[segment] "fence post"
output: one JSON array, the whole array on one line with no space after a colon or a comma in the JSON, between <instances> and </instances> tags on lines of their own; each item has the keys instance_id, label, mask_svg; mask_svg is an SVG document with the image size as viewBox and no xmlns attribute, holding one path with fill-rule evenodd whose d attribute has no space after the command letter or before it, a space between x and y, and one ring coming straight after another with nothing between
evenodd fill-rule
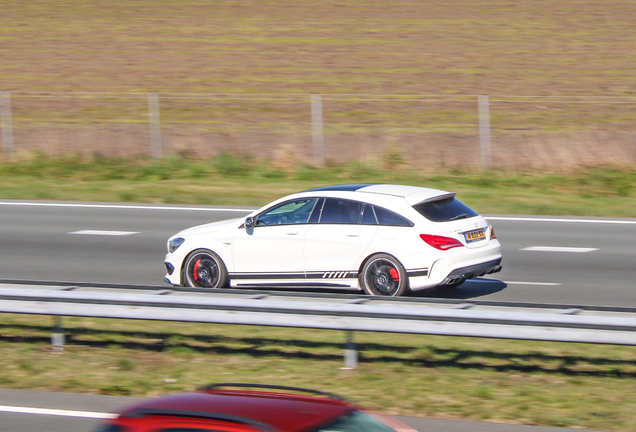
<instances>
[{"instance_id":1,"label":"fence post","mask_svg":"<svg viewBox=\"0 0 636 432\"><path fill-rule=\"evenodd\" d=\"M320 167L324 166L324 148L323 125L323 118L321 96L320 94L312 94L311 97L312 130L313 134L313 154L314 164Z\"/></svg>"},{"instance_id":2,"label":"fence post","mask_svg":"<svg viewBox=\"0 0 636 432\"><path fill-rule=\"evenodd\" d=\"M155 92L148 92L149 122L151 142L151 156L156 159L162 157L162 143L160 122L159 95Z\"/></svg>"},{"instance_id":3,"label":"fence post","mask_svg":"<svg viewBox=\"0 0 636 432\"><path fill-rule=\"evenodd\" d=\"M344 359L344 369L356 369L358 362L358 355L353 337L353 331L346 331L346 339Z\"/></svg>"},{"instance_id":4,"label":"fence post","mask_svg":"<svg viewBox=\"0 0 636 432\"><path fill-rule=\"evenodd\" d=\"M65 336L62 330L62 320L60 316L54 316L54 320L53 331L51 335L51 344L53 350L63 350L65 343Z\"/></svg>"},{"instance_id":5,"label":"fence post","mask_svg":"<svg viewBox=\"0 0 636 432\"><path fill-rule=\"evenodd\" d=\"M14 150L13 141L12 120L10 98L10 92L6 91L2 91L0 94L0 125L2 133L2 137L3 153L8 155L12 154Z\"/></svg>"},{"instance_id":6,"label":"fence post","mask_svg":"<svg viewBox=\"0 0 636 432\"><path fill-rule=\"evenodd\" d=\"M480 141L482 168L485 169L490 169L492 166L491 141L490 126L489 103L489 97L486 95L479 95L478 98L479 126Z\"/></svg>"}]
</instances>

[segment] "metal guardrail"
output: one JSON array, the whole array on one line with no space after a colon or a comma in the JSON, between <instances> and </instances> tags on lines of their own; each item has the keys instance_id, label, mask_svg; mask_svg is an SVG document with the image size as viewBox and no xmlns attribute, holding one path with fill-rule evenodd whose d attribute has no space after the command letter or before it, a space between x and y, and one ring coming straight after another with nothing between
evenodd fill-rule
<instances>
[{"instance_id":1,"label":"metal guardrail","mask_svg":"<svg viewBox=\"0 0 636 432\"><path fill-rule=\"evenodd\" d=\"M357 357L352 339L352 331L363 331L475 337L627 345L636 345L636 314L632 311L614 312L585 311L578 309L528 311L524 309L473 310L470 304L433 305L424 303L385 302L365 304L365 297L341 299L342 301L294 298L270 300L267 295L257 295L245 298L223 297L216 295L184 295L168 290L155 291L146 294L96 291L72 291L73 287L57 289L12 288L0 288L0 312L10 313L70 316L251 325L340 330L347 332L348 341L345 353L345 367L356 367ZM52 340L60 344L60 337L59 332Z\"/></svg>"},{"instance_id":2,"label":"metal guardrail","mask_svg":"<svg viewBox=\"0 0 636 432\"><path fill-rule=\"evenodd\" d=\"M391 297L375 296L366 296L355 290L347 290L337 289L333 290L323 289L312 291L304 287L287 286L283 288L220 288L216 289L168 286L164 284L160 285L144 285L67 281L42 280L0 279L0 288L12 288L21 287L42 289L75 290L85 290L104 289L116 292L148 292L152 294L164 294L168 293L176 295L186 293L213 296L230 296L246 298L275 298L284 299L288 297L301 298L308 301L312 299L335 300L342 302L350 300L359 303L392 303L408 305L425 304L432 306L438 305L455 308L480 307L492 307L510 310L521 309L529 309L541 312L549 312L562 313L566 310L569 314L575 309L578 313L593 312L614 312L636 316L636 307L622 306L594 305L501 301L486 299L455 299L450 297L412 296ZM504 284L504 282L479 278L480 281L485 281Z\"/></svg>"}]
</instances>

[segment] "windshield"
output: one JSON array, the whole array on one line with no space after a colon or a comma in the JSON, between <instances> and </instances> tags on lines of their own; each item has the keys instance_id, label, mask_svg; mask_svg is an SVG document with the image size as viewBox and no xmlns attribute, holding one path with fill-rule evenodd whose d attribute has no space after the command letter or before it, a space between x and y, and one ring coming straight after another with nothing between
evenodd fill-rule
<instances>
[{"instance_id":1,"label":"windshield","mask_svg":"<svg viewBox=\"0 0 636 432\"><path fill-rule=\"evenodd\" d=\"M366 414L359 411L354 411L338 418L334 421L322 427L316 429L311 432L396 432L396 431L383 423Z\"/></svg>"},{"instance_id":2,"label":"windshield","mask_svg":"<svg viewBox=\"0 0 636 432\"><path fill-rule=\"evenodd\" d=\"M442 199L431 201L429 201L414 205L413 208L430 221L435 222L445 222L478 216L476 212L453 196L449 196Z\"/></svg>"}]
</instances>

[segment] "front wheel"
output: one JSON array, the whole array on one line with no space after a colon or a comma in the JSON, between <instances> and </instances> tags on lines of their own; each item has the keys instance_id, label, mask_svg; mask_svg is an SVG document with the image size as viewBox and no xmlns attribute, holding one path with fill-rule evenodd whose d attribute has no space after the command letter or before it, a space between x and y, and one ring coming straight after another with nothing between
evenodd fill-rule
<instances>
[{"instance_id":1,"label":"front wheel","mask_svg":"<svg viewBox=\"0 0 636 432\"><path fill-rule=\"evenodd\" d=\"M399 261L391 255L385 254L376 254L369 258L364 265L359 276L359 281L362 288L368 295L381 296L399 296L404 294L408 288L408 281L405 269Z\"/></svg>"},{"instance_id":2,"label":"front wheel","mask_svg":"<svg viewBox=\"0 0 636 432\"><path fill-rule=\"evenodd\" d=\"M219 256L211 251L203 249L199 249L192 252L186 260L184 268L185 273L184 278L185 285L190 287L207 288L218 288L225 287L228 281L228 272L223 262Z\"/></svg>"}]
</instances>

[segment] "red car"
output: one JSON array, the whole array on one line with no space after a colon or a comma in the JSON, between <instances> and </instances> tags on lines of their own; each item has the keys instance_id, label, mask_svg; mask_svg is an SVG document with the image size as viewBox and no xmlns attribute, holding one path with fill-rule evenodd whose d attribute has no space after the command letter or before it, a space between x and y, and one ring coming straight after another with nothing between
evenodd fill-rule
<instances>
[{"instance_id":1,"label":"red car","mask_svg":"<svg viewBox=\"0 0 636 432\"><path fill-rule=\"evenodd\" d=\"M210 385L193 392L171 395L146 401L122 410L117 417L100 426L98 432L191 432L206 431L231 432L415 432L413 429L387 416L378 413L365 411L335 395L313 390L281 386L231 383Z\"/></svg>"}]
</instances>

